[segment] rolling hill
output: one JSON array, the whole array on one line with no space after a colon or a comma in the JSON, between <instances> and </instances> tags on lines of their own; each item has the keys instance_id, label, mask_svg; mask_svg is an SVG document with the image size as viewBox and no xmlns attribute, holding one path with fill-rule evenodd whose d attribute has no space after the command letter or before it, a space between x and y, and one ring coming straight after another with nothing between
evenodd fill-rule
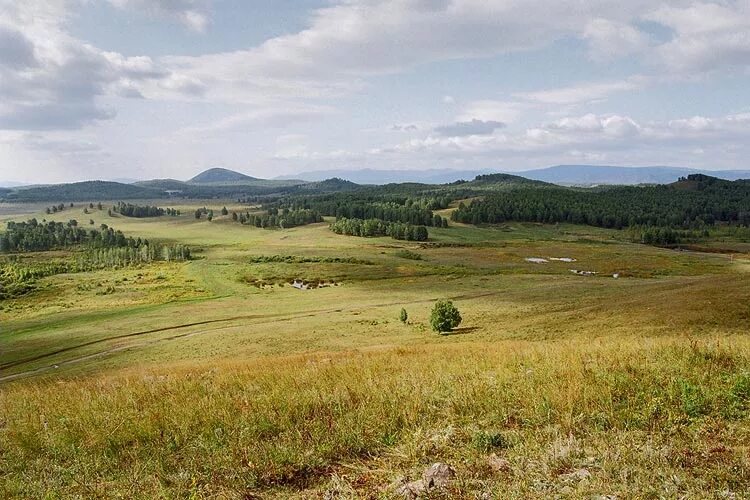
<instances>
[{"instance_id":1,"label":"rolling hill","mask_svg":"<svg viewBox=\"0 0 750 500\"><path fill-rule=\"evenodd\" d=\"M211 168L200 173L188 181L189 183L196 184L216 184L237 183L257 181L261 180L232 170L221 168Z\"/></svg>"},{"instance_id":2,"label":"rolling hill","mask_svg":"<svg viewBox=\"0 0 750 500\"><path fill-rule=\"evenodd\" d=\"M303 172L293 176L282 176L277 179L287 179L293 177L313 182L335 177L362 184L374 184L378 185L394 183L416 182L430 184L441 184L473 179L477 176L501 172L534 180L563 185L598 185L602 184L625 185L650 184L667 184L673 182L678 178L697 173L702 173L728 180L750 178L750 170L723 170L715 171L663 166L639 167L580 165L559 165L546 168L521 171L509 171L505 169L490 169L482 168L463 170L441 169L413 170L369 169L344 169Z\"/></svg>"},{"instance_id":3,"label":"rolling hill","mask_svg":"<svg viewBox=\"0 0 750 500\"><path fill-rule=\"evenodd\" d=\"M9 192L0 192L0 196L5 201L28 202L55 201L77 201L127 199L134 199L157 198L163 196L163 192L153 188L99 180L54 185L36 186L16 189Z\"/></svg>"}]
</instances>

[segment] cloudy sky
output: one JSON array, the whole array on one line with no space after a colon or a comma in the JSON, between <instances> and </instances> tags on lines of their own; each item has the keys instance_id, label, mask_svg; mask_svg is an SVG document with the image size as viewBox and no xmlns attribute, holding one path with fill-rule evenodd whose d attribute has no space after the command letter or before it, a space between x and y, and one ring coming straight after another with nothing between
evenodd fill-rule
<instances>
[{"instance_id":1,"label":"cloudy sky","mask_svg":"<svg viewBox=\"0 0 750 500\"><path fill-rule=\"evenodd\" d=\"M263 177L330 168L434 168L518 170L564 163L685 166L712 169L750 167L750 1L573 0L0 0L0 181L45 182L99 178L187 178L210 166L223 166Z\"/></svg>"}]
</instances>

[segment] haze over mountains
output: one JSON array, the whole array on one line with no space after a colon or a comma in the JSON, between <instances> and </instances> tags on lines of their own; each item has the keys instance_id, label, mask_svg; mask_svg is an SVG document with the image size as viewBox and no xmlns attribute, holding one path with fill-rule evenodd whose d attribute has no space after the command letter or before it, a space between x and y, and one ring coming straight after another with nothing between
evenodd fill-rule
<instances>
[{"instance_id":1,"label":"haze over mountains","mask_svg":"<svg viewBox=\"0 0 750 500\"><path fill-rule=\"evenodd\" d=\"M498 172L508 173L530 179L563 185L636 184L664 184L673 182L680 177L698 173L702 173L727 180L750 178L750 170L731 170L713 171L663 166L641 167L579 165L559 165L546 168L515 172L490 169L464 170L439 169L425 170L391 170L385 169L331 170L304 172L291 176L278 177L282 179L299 179L307 181L316 181L334 177L342 178L361 184L380 184L406 182L418 182L439 184L453 182L460 179L469 180L477 176Z\"/></svg>"},{"instance_id":2,"label":"haze over mountains","mask_svg":"<svg viewBox=\"0 0 750 500\"><path fill-rule=\"evenodd\" d=\"M639 167L581 165L558 165L553 167L516 172L506 172L490 169L461 170L443 169L415 170L367 169L345 169L312 171L269 179L257 178L238 171L217 167L206 170L186 181L171 179L134 180L126 179L115 179L111 181L121 184L131 184L139 187L172 191L185 191L197 186L212 186L249 185L268 188L294 186L340 178L357 184L381 184L415 182L430 184L442 184L462 180L471 180L477 176L500 172L535 180L556 184L585 186L612 185L666 184L691 174L701 173L727 180L750 179L750 170L723 170L715 171L663 166ZM22 184L0 181L0 188L23 189Z\"/></svg>"}]
</instances>

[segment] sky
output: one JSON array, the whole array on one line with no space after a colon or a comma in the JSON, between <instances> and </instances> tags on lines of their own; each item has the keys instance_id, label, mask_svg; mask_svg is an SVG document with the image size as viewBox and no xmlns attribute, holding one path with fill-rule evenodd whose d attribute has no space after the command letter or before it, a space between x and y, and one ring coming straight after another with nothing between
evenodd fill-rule
<instances>
[{"instance_id":1,"label":"sky","mask_svg":"<svg viewBox=\"0 0 750 500\"><path fill-rule=\"evenodd\" d=\"M750 169L750 1L571 0L0 0L0 182L38 183L99 179L189 178L206 168L219 166L266 178L314 170L371 168L384 169L489 169L512 172L558 164L667 165L707 169Z\"/></svg>"}]
</instances>

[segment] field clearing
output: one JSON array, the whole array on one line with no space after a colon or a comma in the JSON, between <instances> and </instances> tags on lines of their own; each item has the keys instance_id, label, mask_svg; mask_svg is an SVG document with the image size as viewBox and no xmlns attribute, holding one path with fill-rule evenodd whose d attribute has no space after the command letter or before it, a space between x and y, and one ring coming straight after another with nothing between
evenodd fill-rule
<instances>
[{"instance_id":1,"label":"field clearing","mask_svg":"<svg viewBox=\"0 0 750 500\"><path fill-rule=\"evenodd\" d=\"M106 224L131 236L190 245L196 259L45 277L32 294L0 302L0 470L0 495L83 497L312 498L389 497L388 485L400 477L414 479L431 462L444 461L456 466L458 478L449 494L460 499L504 492L499 498L587 497L593 495L720 498L727 492L750 496L749 434L750 384L750 263L738 241L733 258L721 253L677 251L629 243L621 232L573 225L506 224L484 227L459 226L430 230L430 241L422 243L335 235L324 223L283 230L263 230L237 224L228 216L196 221L194 210L205 205L218 214L224 202L166 205L183 210L182 216L135 219L77 206L48 216L37 206L0 213L0 219L78 220L82 226ZM429 310L438 298L452 298L465 320L452 335L437 335L429 329ZM288 284L295 279L330 285L312 290L296 290ZM25 255L32 261L66 257L66 251ZM493 453L506 460L508 469L494 470L489 460ZM528 263L531 258L575 258L575 262ZM406 325L397 320L402 306L410 315ZM570 269L598 272L595 276L575 276Z\"/></svg>"}]
</instances>

